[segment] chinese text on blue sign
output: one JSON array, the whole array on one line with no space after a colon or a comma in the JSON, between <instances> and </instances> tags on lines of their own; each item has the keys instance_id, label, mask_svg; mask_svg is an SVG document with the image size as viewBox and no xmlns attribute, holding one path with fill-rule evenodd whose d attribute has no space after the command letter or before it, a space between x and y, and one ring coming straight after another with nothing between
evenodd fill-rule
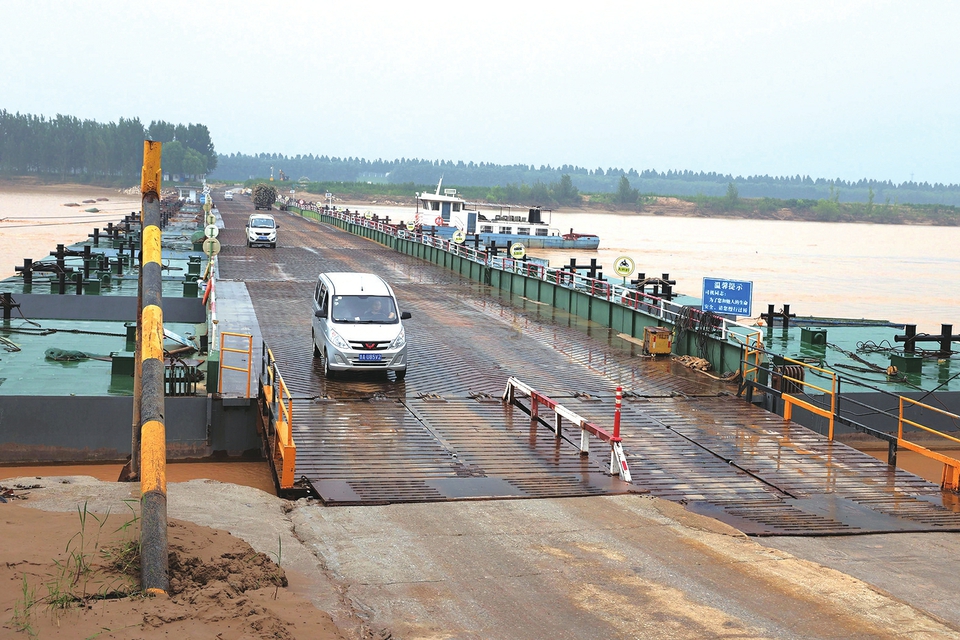
<instances>
[{"instance_id":1,"label":"chinese text on blue sign","mask_svg":"<svg viewBox=\"0 0 960 640\"><path fill-rule=\"evenodd\" d=\"M752 282L715 278L703 278L703 284L702 309L713 313L726 314L742 317L750 317L752 302Z\"/></svg>"}]
</instances>

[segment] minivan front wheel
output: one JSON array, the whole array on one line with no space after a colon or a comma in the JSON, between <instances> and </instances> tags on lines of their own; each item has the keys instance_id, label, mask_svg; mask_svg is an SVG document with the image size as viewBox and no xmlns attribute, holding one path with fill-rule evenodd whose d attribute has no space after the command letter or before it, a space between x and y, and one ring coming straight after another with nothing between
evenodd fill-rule
<instances>
[{"instance_id":1,"label":"minivan front wheel","mask_svg":"<svg viewBox=\"0 0 960 640\"><path fill-rule=\"evenodd\" d=\"M330 368L329 357L324 350L322 359L323 361L323 374L325 378L330 379L334 379L336 376L336 372Z\"/></svg>"},{"instance_id":2,"label":"minivan front wheel","mask_svg":"<svg viewBox=\"0 0 960 640\"><path fill-rule=\"evenodd\" d=\"M312 329L311 336L313 347L313 358L319 358L323 355L317 346L314 332Z\"/></svg>"}]
</instances>

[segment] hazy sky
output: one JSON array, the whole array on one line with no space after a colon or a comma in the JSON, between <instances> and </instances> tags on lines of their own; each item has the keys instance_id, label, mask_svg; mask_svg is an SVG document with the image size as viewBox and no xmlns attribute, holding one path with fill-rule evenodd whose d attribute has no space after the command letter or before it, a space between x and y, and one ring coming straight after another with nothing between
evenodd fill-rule
<instances>
[{"instance_id":1,"label":"hazy sky","mask_svg":"<svg viewBox=\"0 0 960 640\"><path fill-rule=\"evenodd\" d=\"M960 77L960 3L952 1L898 2L523 2L280 2L59 2L0 0L0 16L7 27L0 42L0 109L52 116L59 113L106 122L125 117L207 125L218 152L305 154L393 159L398 157L512 163L717 171L723 173L881 179L960 183Z\"/></svg>"}]
</instances>

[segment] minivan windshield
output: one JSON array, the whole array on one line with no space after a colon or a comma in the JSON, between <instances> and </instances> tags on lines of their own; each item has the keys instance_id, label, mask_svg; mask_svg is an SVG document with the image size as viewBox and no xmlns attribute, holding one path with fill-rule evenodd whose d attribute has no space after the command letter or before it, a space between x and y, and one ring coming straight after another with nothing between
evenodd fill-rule
<instances>
[{"instance_id":1,"label":"minivan windshield","mask_svg":"<svg viewBox=\"0 0 960 640\"><path fill-rule=\"evenodd\" d=\"M331 317L334 322L364 324L390 324L399 322L397 310L393 298L389 296L333 296Z\"/></svg>"},{"instance_id":2,"label":"minivan windshield","mask_svg":"<svg viewBox=\"0 0 960 640\"><path fill-rule=\"evenodd\" d=\"M250 222L250 226L254 228L274 228L275 224L275 220L268 218L251 218Z\"/></svg>"}]
</instances>

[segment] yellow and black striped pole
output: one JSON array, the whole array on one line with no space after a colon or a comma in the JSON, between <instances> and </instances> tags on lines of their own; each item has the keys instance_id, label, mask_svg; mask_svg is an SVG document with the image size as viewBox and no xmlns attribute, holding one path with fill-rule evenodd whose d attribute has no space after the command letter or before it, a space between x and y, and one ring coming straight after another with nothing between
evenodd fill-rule
<instances>
[{"instance_id":1,"label":"yellow and black striped pole","mask_svg":"<svg viewBox=\"0 0 960 640\"><path fill-rule=\"evenodd\" d=\"M160 188L161 178L161 142L145 141L141 186L142 200L142 245L141 250L142 308L138 319L142 343L140 352L141 382L140 417L141 543L141 587L149 594L165 594L169 589L168 560L164 406L164 371L162 297Z\"/></svg>"}]
</instances>

